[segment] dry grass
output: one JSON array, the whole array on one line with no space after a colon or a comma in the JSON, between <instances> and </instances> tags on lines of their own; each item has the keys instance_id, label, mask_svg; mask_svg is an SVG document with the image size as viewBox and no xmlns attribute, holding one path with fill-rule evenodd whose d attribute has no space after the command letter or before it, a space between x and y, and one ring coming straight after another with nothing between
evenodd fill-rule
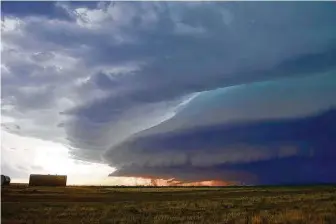
<instances>
[{"instance_id":1,"label":"dry grass","mask_svg":"<svg viewBox=\"0 0 336 224\"><path fill-rule=\"evenodd\" d=\"M31 187L23 186L11 186L2 189L1 207L2 211L2 223L161 223L264 223L309 223L313 224L326 223L336 223L336 186L277 187L241 187L219 188L128 188L102 187L59 187L53 188Z\"/></svg>"}]
</instances>

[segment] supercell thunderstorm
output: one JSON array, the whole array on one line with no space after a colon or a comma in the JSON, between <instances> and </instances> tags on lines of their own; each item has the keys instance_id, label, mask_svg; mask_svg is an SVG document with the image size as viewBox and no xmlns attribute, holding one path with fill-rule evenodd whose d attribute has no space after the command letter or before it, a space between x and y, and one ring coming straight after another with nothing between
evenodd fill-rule
<instances>
[{"instance_id":1,"label":"supercell thunderstorm","mask_svg":"<svg viewBox=\"0 0 336 224\"><path fill-rule=\"evenodd\" d=\"M58 3L53 5L55 14L17 14L4 10L2 21L1 71L2 75L2 128L9 132L64 144L70 149L71 157L78 160L106 164L116 169L110 176L150 178L153 185L187 185L191 183L202 185L295 183L336 181L335 164L336 152L334 148L336 132L336 25L336 5L331 2L312 2L301 4L297 2L241 2L215 3L121 2L116 4L98 3L93 7L73 3Z\"/></svg>"}]
</instances>

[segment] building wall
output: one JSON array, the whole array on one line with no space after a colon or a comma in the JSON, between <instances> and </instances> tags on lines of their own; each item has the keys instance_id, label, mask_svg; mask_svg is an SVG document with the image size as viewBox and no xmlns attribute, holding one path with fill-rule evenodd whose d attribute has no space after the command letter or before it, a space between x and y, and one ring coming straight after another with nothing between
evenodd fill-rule
<instances>
[{"instance_id":1,"label":"building wall","mask_svg":"<svg viewBox=\"0 0 336 224\"><path fill-rule=\"evenodd\" d=\"M47 175L31 174L29 180L29 186L66 186L67 176L63 175Z\"/></svg>"}]
</instances>

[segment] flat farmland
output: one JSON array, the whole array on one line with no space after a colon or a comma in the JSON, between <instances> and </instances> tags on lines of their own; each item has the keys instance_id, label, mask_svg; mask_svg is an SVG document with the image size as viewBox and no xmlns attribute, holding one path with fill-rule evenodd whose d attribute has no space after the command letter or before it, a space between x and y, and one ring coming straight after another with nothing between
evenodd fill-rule
<instances>
[{"instance_id":1,"label":"flat farmland","mask_svg":"<svg viewBox=\"0 0 336 224\"><path fill-rule=\"evenodd\" d=\"M313 224L324 223L336 223L336 186L329 185L313 186L243 187L129 187L93 186L45 187L31 187L21 184L2 187L1 194L1 223L124 223L245 223L309 223Z\"/></svg>"}]
</instances>

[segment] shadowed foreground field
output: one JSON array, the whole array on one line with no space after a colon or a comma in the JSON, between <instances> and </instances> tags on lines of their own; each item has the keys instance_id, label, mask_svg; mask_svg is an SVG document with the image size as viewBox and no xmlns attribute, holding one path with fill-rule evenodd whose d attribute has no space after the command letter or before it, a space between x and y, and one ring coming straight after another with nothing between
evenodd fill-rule
<instances>
[{"instance_id":1,"label":"shadowed foreground field","mask_svg":"<svg viewBox=\"0 0 336 224\"><path fill-rule=\"evenodd\" d=\"M208 187L199 187L195 188L189 187L152 188L102 187L29 187L22 185L2 187L1 208L2 212L1 223L210 223L313 223L336 223L336 186L306 186L284 187L224 187L220 188Z\"/></svg>"}]
</instances>

